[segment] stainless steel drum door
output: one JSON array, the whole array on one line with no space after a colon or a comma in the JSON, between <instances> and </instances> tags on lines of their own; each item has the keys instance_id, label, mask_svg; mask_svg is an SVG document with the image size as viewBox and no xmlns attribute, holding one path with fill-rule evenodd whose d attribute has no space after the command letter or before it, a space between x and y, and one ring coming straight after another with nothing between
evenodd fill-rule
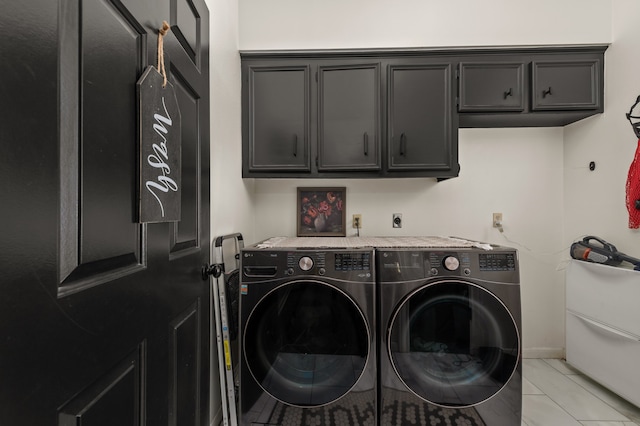
<instances>
[{"instance_id":1,"label":"stainless steel drum door","mask_svg":"<svg viewBox=\"0 0 640 426\"><path fill-rule=\"evenodd\" d=\"M492 397L504 387L516 370L519 361L520 343L518 328L508 309L493 293L472 283L455 279L448 280L444 279L419 288L407 296L399 305L392 316L387 331L388 352L395 372L402 381L414 394L428 402L445 407L461 407L477 405Z\"/></svg>"},{"instance_id":2,"label":"stainless steel drum door","mask_svg":"<svg viewBox=\"0 0 640 426\"><path fill-rule=\"evenodd\" d=\"M276 399L290 405L306 407L325 405L339 399L351 390L358 381L364 370L370 350L370 331L363 313L352 299L342 291L324 282L312 280L300 280L283 284L267 294L256 304L247 321L243 342L243 353L250 372L262 389Z\"/></svg>"}]
</instances>

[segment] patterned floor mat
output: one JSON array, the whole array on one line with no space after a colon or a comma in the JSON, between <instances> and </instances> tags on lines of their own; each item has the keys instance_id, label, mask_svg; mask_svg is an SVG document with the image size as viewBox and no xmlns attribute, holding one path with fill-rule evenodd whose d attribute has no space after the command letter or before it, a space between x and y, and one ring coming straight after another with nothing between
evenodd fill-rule
<instances>
[{"instance_id":1,"label":"patterned floor mat","mask_svg":"<svg viewBox=\"0 0 640 426\"><path fill-rule=\"evenodd\" d=\"M338 405L334 404L324 407L312 409L305 409L279 404L275 406L268 421L268 425L281 426L376 426L375 417L375 407L370 398L370 394L358 394L352 393L343 398ZM379 424L383 426L487 426L474 409L455 409L438 407L427 403L420 403L404 400L403 395L399 394L398 398L384 407Z\"/></svg>"}]
</instances>

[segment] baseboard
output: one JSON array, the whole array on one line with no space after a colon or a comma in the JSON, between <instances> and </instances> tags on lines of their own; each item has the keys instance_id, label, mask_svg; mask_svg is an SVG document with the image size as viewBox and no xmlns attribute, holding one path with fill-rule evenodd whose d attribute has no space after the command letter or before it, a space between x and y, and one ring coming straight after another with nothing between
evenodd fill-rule
<instances>
[{"instance_id":1,"label":"baseboard","mask_svg":"<svg viewBox=\"0 0 640 426\"><path fill-rule=\"evenodd\" d=\"M213 418L210 424L212 426L218 426L222 424L222 410L220 406L218 406L219 409Z\"/></svg>"},{"instance_id":2,"label":"baseboard","mask_svg":"<svg viewBox=\"0 0 640 426\"><path fill-rule=\"evenodd\" d=\"M565 359L565 348L524 348L522 353L523 358L536 358L559 359Z\"/></svg>"}]
</instances>

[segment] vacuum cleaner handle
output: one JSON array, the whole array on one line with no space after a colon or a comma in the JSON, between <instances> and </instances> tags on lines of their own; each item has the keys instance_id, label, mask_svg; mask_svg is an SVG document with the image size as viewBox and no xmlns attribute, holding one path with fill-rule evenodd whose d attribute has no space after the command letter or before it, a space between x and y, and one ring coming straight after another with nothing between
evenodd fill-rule
<instances>
[{"instance_id":1,"label":"vacuum cleaner handle","mask_svg":"<svg viewBox=\"0 0 640 426\"><path fill-rule=\"evenodd\" d=\"M601 244L604 249L610 252L612 258L617 262L625 261L634 265L634 270L640 270L640 259L630 256L618 251L616 247L613 244L609 243L602 239L595 236L587 236L583 238L582 242L587 245L590 245L589 241L594 240Z\"/></svg>"},{"instance_id":2,"label":"vacuum cleaner handle","mask_svg":"<svg viewBox=\"0 0 640 426\"><path fill-rule=\"evenodd\" d=\"M605 250L609 250L612 254L617 252L617 251L616 247L612 244L598 237L594 236L587 236L583 238L583 242L588 245L589 245L589 241L594 240L601 244Z\"/></svg>"}]
</instances>

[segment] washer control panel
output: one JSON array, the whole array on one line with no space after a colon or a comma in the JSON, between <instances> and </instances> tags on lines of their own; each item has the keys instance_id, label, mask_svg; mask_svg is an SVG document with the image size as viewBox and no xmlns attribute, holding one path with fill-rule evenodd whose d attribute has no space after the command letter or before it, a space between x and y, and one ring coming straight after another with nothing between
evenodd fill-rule
<instances>
[{"instance_id":1,"label":"washer control panel","mask_svg":"<svg viewBox=\"0 0 640 426\"><path fill-rule=\"evenodd\" d=\"M308 253L298 252L286 252L286 259L287 267L285 275L295 275L299 273L314 273L318 272L319 275L324 275L326 268L326 264L327 254L324 252L312 252Z\"/></svg>"},{"instance_id":2,"label":"washer control panel","mask_svg":"<svg viewBox=\"0 0 640 426\"><path fill-rule=\"evenodd\" d=\"M372 251L354 251L333 250L329 251L317 251L301 252L299 251L287 252L286 257L287 261L286 276L301 275L307 275L330 276L335 277L354 274L369 278L373 276L373 255Z\"/></svg>"},{"instance_id":3,"label":"washer control panel","mask_svg":"<svg viewBox=\"0 0 640 426\"><path fill-rule=\"evenodd\" d=\"M519 283L519 276L517 252L513 249L503 248L497 248L491 251L474 248L447 248L439 249L392 249L386 250L380 249L376 252L377 266L376 273L380 282L409 281L432 277L434 278L461 277L475 278L508 283Z\"/></svg>"},{"instance_id":4,"label":"washer control panel","mask_svg":"<svg viewBox=\"0 0 640 426\"><path fill-rule=\"evenodd\" d=\"M340 249L314 250L298 249L290 250L284 249L276 250L244 249L242 253L242 264L243 276L249 279L280 278L300 276L322 276L338 278L346 280L369 282L374 279L374 258L373 249Z\"/></svg>"},{"instance_id":5,"label":"washer control panel","mask_svg":"<svg viewBox=\"0 0 640 426\"><path fill-rule=\"evenodd\" d=\"M426 261L429 266L429 275L437 275L441 274L452 275L462 275L467 276L471 275L471 265L470 254L466 252L446 252L432 251L434 252L429 252Z\"/></svg>"},{"instance_id":6,"label":"washer control panel","mask_svg":"<svg viewBox=\"0 0 640 426\"><path fill-rule=\"evenodd\" d=\"M516 266L516 259L514 253L489 253L485 254L479 254L479 269L482 271L514 271Z\"/></svg>"},{"instance_id":7,"label":"washer control panel","mask_svg":"<svg viewBox=\"0 0 640 426\"><path fill-rule=\"evenodd\" d=\"M371 252L346 252L344 253L335 253L334 263L336 271L371 271Z\"/></svg>"}]
</instances>

